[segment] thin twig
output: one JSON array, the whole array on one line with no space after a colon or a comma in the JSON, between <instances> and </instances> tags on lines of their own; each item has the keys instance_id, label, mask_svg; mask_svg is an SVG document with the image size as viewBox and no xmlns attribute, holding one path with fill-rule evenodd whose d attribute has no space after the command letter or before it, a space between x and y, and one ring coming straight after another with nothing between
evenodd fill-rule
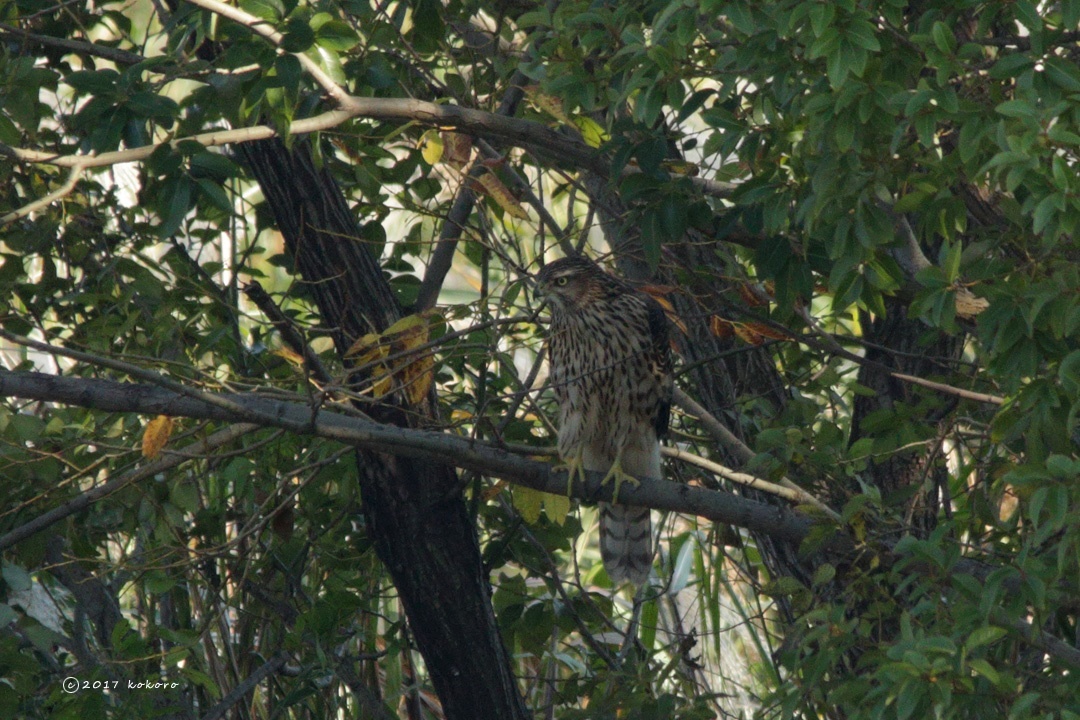
<instances>
[{"instance_id":1,"label":"thin twig","mask_svg":"<svg viewBox=\"0 0 1080 720\"><path fill-rule=\"evenodd\" d=\"M267 677L276 672L284 665L288 657L285 651L281 650L253 672L232 690L201 719L204 720L219 720L224 717L228 710L239 701L258 684Z\"/></svg>"},{"instance_id":2,"label":"thin twig","mask_svg":"<svg viewBox=\"0 0 1080 720\"><path fill-rule=\"evenodd\" d=\"M143 56L123 50L108 47L85 41L63 38L58 38L34 33L6 24L0 23L0 37L12 36L22 40L42 46L58 48L81 54L99 57L126 66L134 65L145 60ZM22 18L23 21L31 19L33 15ZM75 0L76 3L84 0Z\"/></svg>"},{"instance_id":3,"label":"thin twig","mask_svg":"<svg viewBox=\"0 0 1080 720\"><path fill-rule=\"evenodd\" d=\"M333 379L322 363L320 359L291 320L285 315L274 301L257 281L253 281L243 286L243 291L248 297L263 313L275 328L285 344L296 353L304 358L305 364L316 380L325 385L332 383Z\"/></svg>"},{"instance_id":4,"label":"thin twig","mask_svg":"<svg viewBox=\"0 0 1080 720\"><path fill-rule=\"evenodd\" d=\"M844 348L828 333L824 331L805 307L799 309L804 320L823 346L834 354L861 365L872 367L881 371L896 379L962 398L993 405L1004 405L1007 401L1005 397L976 392L894 371L885 365L854 354ZM816 344L812 339L800 336L799 341L811 345Z\"/></svg>"},{"instance_id":5,"label":"thin twig","mask_svg":"<svg viewBox=\"0 0 1080 720\"><path fill-rule=\"evenodd\" d=\"M840 515L814 496L797 486L793 488L776 484L748 474L736 471L697 455L673 447L662 447L662 455L695 465L729 481L771 494L775 495L795 503L809 504L824 512L831 518L837 521L841 520Z\"/></svg>"},{"instance_id":6,"label":"thin twig","mask_svg":"<svg viewBox=\"0 0 1080 720\"><path fill-rule=\"evenodd\" d=\"M41 208L46 207L54 201L70 194L85 171L86 165L82 163L77 163L72 165L67 178L63 184L54 191L11 212L0 217L0 227L18 219L27 216Z\"/></svg>"},{"instance_id":7,"label":"thin twig","mask_svg":"<svg viewBox=\"0 0 1080 720\"><path fill-rule=\"evenodd\" d=\"M723 446L728 452L742 463L749 463L756 455L753 450L746 445L729 430L714 416L695 400L678 387L674 389L673 402L697 418L707 432ZM822 502L808 493L787 477L782 477L779 484L783 487L800 494L805 501L821 510L834 519L838 519L835 512Z\"/></svg>"}]
</instances>

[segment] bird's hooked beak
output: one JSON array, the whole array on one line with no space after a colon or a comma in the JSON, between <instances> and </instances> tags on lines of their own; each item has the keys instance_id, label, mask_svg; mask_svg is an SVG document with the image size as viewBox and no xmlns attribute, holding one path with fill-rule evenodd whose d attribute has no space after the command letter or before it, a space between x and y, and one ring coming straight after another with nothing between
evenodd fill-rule
<instances>
[{"instance_id":1,"label":"bird's hooked beak","mask_svg":"<svg viewBox=\"0 0 1080 720\"><path fill-rule=\"evenodd\" d=\"M537 275L530 279L530 288L534 296L538 299L543 301L550 302L552 298L552 289L550 283L539 278Z\"/></svg>"}]
</instances>

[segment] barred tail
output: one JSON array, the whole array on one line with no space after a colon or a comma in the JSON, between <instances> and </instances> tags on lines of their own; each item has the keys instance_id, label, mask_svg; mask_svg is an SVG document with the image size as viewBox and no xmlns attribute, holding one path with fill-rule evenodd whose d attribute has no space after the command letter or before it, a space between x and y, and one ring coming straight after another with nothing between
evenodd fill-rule
<instances>
[{"instance_id":1,"label":"barred tail","mask_svg":"<svg viewBox=\"0 0 1080 720\"><path fill-rule=\"evenodd\" d=\"M607 573L615 586L627 580L637 586L644 585L648 579L652 563L651 512L649 508L631 507L617 504L599 503L600 517L599 533L601 555Z\"/></svg>"}]
</instances>

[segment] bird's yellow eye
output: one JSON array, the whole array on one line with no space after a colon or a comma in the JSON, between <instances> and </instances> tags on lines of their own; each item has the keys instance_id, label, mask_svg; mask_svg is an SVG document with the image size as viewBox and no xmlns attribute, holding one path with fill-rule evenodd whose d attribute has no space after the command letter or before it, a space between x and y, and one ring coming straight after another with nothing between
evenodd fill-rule
<instances>
[{"instance_id":1,"label":"bird's yellow eye","mask_svg":"<svg viewBox=\"0 0 1080 720\"><path fill-rule=\"evenodd\" d=\"M564 276L560 277L555 280L555 284L559 286L565 286L568 282L568 278Z\"/></svg>"}]
</instances>

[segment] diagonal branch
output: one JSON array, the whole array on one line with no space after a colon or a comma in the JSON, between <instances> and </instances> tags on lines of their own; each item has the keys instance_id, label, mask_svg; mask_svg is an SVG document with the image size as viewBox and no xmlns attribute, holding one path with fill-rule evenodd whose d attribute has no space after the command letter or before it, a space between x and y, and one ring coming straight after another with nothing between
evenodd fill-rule
<instances>
[{"instance_id":1,"label":"diagonal branch","mask_svg":"<svg viewBox=\"0 0 1080 720\"><path fill-rule=\"evenodd\" d=\"M244 696L267 677L279 671L286 663L288 656L285 651L281 650L273 656L235 687L200 720L218 720L225 717L231 707L242 700Z\"/></svg>"},{"instance_id":2,"label":"diagonal branch","mask_svg":"<svg viewBox=\"0 0 1080 720\"><path fill-rule=\"evenodd\" d=\"M14 397L74 405L97 410L173 416L232 422L252 422L305 435L320 437L389 455L427 459L460 467L545 492L565 494L567 485L566 471L555 471L550 464L526 458L498 447L441 432L402 428L295 403L267 399L251 394L215 394L212 402L205 392L195 396L178 393L159 386L33 373L4 372L0 374L0 397ZM646 478L640 485L620 488L619 503L693 514L716 521L769 533L777 538L797 543L807 536L815 521L788 508L779 508L726 493ZM590 502L612 500L612 486L600 483L604 473L588 473L588 484L574 483L573 497Z\"/></svg>"},{"instance_id":3,"label":"diagonal branch","mask_svg":"<svg viewBox=\"0 0 1080 720\"><path fill-rule=\"evenodd\" d=\"M98 57L115 62L120 65L132 65L146 60L143 56L123 50L86 41L67 38L57 38L30 32L8 24L0 23L0 39L17 38L23 42L42 46L62 49L78 54Z\"/></svg>"},{"instance_id":4,"label":"diagonal branch","mask_svg":"<svg viewBox=\"0 0 1080 720\"><path fill-rule=\"evenodd\" d=\"M158 386L59 376L29 372L0 372L0 396L62 403L115 412L133 412L236 422L255 416L272 426L311 436L322 437L380 453L415 458L424 458L474 471L545 492L563 494L567 487L566 471L555 471L549 464L527 459L499 448L444 433L403 428L311 408L307 406L248 395L221 395L211 403L205 393L195 396L176 393ZM766 534L776 539L797 544L809 537L816 523L801 513L728 494L644 477L639 485L620 489L619 503L690 514ZM1050 636L1037 633L1030 624L1020 621L1010 624L1025 641L1035 645L1057 660L1080 668L1080 652ZM588 483L574 483L572 496L588 502L612 500L612 486L602 484L603 473L587 472ZM846 535L835 533L819 547L822 552L847 554L856 548ZM983 578L988 568L984 564L962 558L955 566L955 571Z\"/></svg>"}]
</instances>

